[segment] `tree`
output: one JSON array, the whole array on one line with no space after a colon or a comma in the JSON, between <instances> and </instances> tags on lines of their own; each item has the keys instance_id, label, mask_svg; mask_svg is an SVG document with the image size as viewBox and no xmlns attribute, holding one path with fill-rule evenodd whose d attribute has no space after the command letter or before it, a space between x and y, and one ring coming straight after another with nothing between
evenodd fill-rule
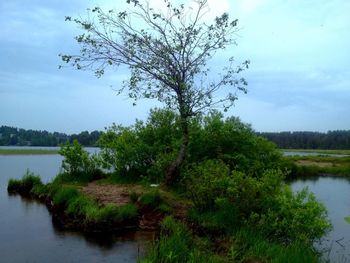
<instances>
[{"instance_id":1,"label":"tree","mask_svg":"<svg viewBox=\"0 0 350 263\"><path fill-rule=\"evenodd\" d=\"M237 98L236 94L238 90L245 92L247 83L244 78L237 78L236 75L248 67L249 60L235 67L233 58L228 59L228 64L214 80L210 80L208 62L217 52L235 43L234 37L237 30L237 20L230 20L227 12L215 18L214 22L208 25L203 19L209 10L207 0L193 0L195 8L187 8L183 5L175 6L168 0L164 0L166 7L166 13L151 8L148 1L129 0L125 1L131 5L131 10L119 12L112 10L106 12L97 7L89 11L91 15L86 19L66 17L66 20L75 22L84 30L83 34L76 37L77 42L81 45L80 55L60 55L63 61L79 70L90 69L94 70L97 77L102 76L108 66L127 66L130 70L130 77L118 92L126 90L129 97L135 100L142 98L156 99L170 108L178 111L181 119L182 143L177 157L167 169L166 183L170 185L176 180L179 168L185 159L189 141L188 123L191 118L213 108L221 107L225 110L231 107Z\"/></svg>"}]
</instances>

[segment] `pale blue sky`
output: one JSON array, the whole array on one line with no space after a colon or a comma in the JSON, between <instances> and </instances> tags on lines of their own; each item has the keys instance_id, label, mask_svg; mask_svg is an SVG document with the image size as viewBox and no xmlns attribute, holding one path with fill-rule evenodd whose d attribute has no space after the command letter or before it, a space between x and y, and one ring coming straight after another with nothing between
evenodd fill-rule
<instances>
[{"instance_id":1,"label":"pale blue sky","mask_svg":"<svg viewBox=\"0 0 350 263\"><path fill-rule=\"evenodd\" d=\"M252 67L242 75L248 80L248 94L239 94L239 99L228 114L238 116L245 122L251 123L254 129L261 131L275 131L296 130L323 131L341 129L350 129L350 30L350 0L210 0L211 10L207 19L226 11L233 17L238 18L240 30L237 40L239 46L229 47L227 54L220 54L211 64L214 68L221 67L226 57L234 55L239 62L249 58ZM121 69L111 72L99 79L95 78L92 72L82 72L67 68L59 70L59 53L75 53L78 49L73 37L81 32L72 24L64 21L65 16L86 16L86 7L102 6L108 8L125 1L59 0L50 1L32 0L0 1L0 124L32 129L55 131L70 133L86 130L101 130L114 122L126 125L132 124L136 118L144 119L149 109L157 103L147 100L141 101L135 108L126 96L117 96L113 88L119 87L122 81L128 77L128 71ZM163 1L152 0L155 5Z\"/></svg>"}]
</instances>

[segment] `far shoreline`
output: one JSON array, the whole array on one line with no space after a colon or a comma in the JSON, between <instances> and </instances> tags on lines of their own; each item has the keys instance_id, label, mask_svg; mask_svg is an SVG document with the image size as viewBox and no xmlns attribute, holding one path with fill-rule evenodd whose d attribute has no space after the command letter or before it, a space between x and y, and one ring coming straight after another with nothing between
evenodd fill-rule
<instances>
[{"instance_id":1,"label":"far shoreline","mask_svg":"<svg viewBox=\"0 0 350 263\"><path fill-rule=\"evenodd\" d=\"M32 149L24 148L25 149L16 148L10 149L12 148L0 148L0 155L5 155L3 156L12 155L52 155L59 154L59 149L55 147L54 149L39 149L41 148L36 149Z\"/></svg>"}]
</instances>

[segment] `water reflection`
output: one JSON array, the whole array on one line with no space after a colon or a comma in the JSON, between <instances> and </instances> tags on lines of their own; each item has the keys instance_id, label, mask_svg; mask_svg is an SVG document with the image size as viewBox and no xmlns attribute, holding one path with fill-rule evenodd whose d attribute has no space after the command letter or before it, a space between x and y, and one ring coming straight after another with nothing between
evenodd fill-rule
<instances>
[{"instance_id":1,"label":"water reflection","mask_svg":"<svg viewBox=\"0 0 350 263\"><path fill-rule=\"evenodd\" d=\"M332 230L319 244L315 245L323 251L324 258L328 259L332 262L350 262L350 226L344 219L345 217L350 215L350 201L349 197L350 191L350 182L349 178L332 176L334 177L323 177L313 178L309 180L307 179L299 179L291 183L293 190L298 191L307 186L309 190L313 192L318 200L325 204L328 211L328 215L334 228Z\"/></svg>"},{"instance_id":2,"label":"water reflection","mask_svg":"<svg viewBox=\"0 0 350 263\"><path fill-rule=\"evenodd\" d=\"M1 262L136 262L138 258L144 254L143 245L149 240L153 240L153 234L149 232L128 232L121 235L105 234L83 234L79 232L62 230L52 223L52 218L45 205L16 195L9 195L6 188L9 178L21 178L27 169L41 176L44 182L51 181L59 171L59 167L63 158L58 155L37 155L23 156L0 156L0 248Z\"/></svg>"}]
</instances>

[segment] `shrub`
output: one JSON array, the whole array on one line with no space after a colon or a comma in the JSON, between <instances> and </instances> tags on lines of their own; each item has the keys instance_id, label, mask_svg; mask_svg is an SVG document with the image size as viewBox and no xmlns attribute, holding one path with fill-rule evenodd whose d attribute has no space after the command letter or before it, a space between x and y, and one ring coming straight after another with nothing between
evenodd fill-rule
<instances>
[{"instance_id":1,"label":"shrub","mask_svg":"<svg viewBox=\"0 0 350 263\"><path fill-rule=\"evenodd\" d=\"M135 125L128 127L114 125L107 130L99 140L99 144L102 148L101 154L104 165L108 168L112 167L118 175L135 179L146 178L151 182L160 183L164 180L167 167L176 159L181 142L181 137L179 117L173 111L156 109L151 111L146 122L136 121ZM279 167L281 154L274 144L256 135L249 125L243 123L237 118L231 118L223 119L223 115L216 111L204 117L199 115L189 123L190 140L188 149L187 164L191 165L210 159L221 160L232 170L240 171L258 177L266 170Z\"/></svg>"},{"instance_id":2,"label":"shrub","mask_svg":"<svg viewBox=\"0 0 350 263\"><path fill-rule=\"evenodd\" d=\"M190 219L209 231L217 230L229 234L244 224L258 230L271 239L289 243L298 242L311 243L316 239L320 238L329 230L330 225L327 219L326 209L306 189L296 195L283 183L283 173L277 170L267 170L259 177L248 176L241 172L228 173L227 167L221 162L209 160L194 166L187 171L189 192L194 204L194 209L190 214Z\"/></svg>"},{"instance_id":3,"label":"shrub","mask_svg":"<svg viewBox=\"0 0 350 263\"><path fill-rule=\"evenodd\" d=\"M89 153L83 149L83 147L79 144L77 140L74 140L72 144L68 142L60 148L59 153L65 158L62 162L63 175L60 178L66 181L72 181L76 180L86 182L84 181L89 181L100 178L102 173L98 168L100 160L95 156L89 156Z\"/></svg>"},{"instance_id":4,"label":"shrub","mask_svg":"<svg viewBox=\"0 0 350 263\"><path fill-rule=\"evenodd\" d=\"M178 117L172 111L155 109L151 111L150 115L146 122L137 121L134 126L125 127L114 125L107 130L100 138L99 143L102 149L101 154L105 167L108 168L112 167L116 172L119 175L131 178L135 180L145 177L151 182L158 183L164 179L166 168L176 155L181 136L180 130L178 128Z\"/></svg>"},{"instance_id":5,"label":"shrub","mask_svg":"<svg viewBox=\"0 0 350 263\"><path fill-rule=\"evenodd\" d=\"M232 170L240 171L253 176L260 176L265 170L269 169L278 168L280 164L281 156L280 152L274 144L263 138L256 135L250 125L241 122L239 118L232 117L224 119L222 114L218 112L213 112L205 117L201 116L194 120L191 126L191 139L189 147L189 163L195 163L202 162L209 159L218 159L223 161Z\"/></svg>"},{"instance_id":6,"label":"shrub","mask_svg":"<svg viewBox=\"0 0 350 263\"><path fill-rule=\"evenodd\" d=\"M323 204L319 203L316 199L315 196L306 189L294 194L288 185L285 187L281 194L275 196L272 205L261 214L253 213L250 216L248 220L249 224L253 226L266 236L280 241L283 243L291 243L295 241L301 243L309 243L310 245L316 240L321 238L326 232L330 230L331 226L327 218L327 211Z\"/></svg>"},{"instance_id":7,"label":"shrub","mask_svg":"<svg viewBox=\"0 0 350 263\"><path fill-rule=\"evenodd\" d=\"M196 209L203 210L214 209L215 205L215 199L223 195L226 190L228 186L229 180L229 168L221 161L213 160L209 160L201 163L192 165L191 167L184 171L184 175L187 181L187 189L189 193L191 199L195 205Z\"/></svg>"}]
</instances>

